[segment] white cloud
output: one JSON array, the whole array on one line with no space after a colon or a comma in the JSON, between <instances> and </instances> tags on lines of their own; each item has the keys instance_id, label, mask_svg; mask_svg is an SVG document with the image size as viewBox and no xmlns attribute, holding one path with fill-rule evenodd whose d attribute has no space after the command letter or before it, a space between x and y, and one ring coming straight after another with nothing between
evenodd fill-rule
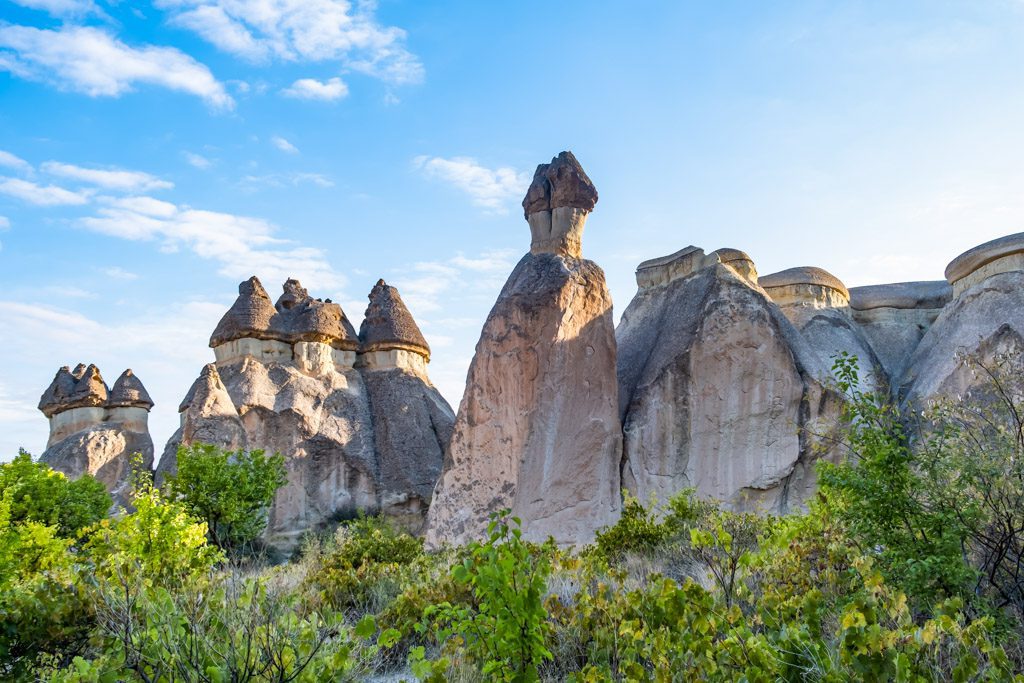
<instances>
[{"instance_id":1,"label":"white cloud","mask_svg":"<svg viewBox=\"0 0 1024 683\"><path fill-rule=\"evenodd\" d=\"M217 109L231 109L235 103L207 67L175 48L155 46L132 47L118 40L104 30L90 27L66 26L54 31L15 25L0 26L0 70L7 70L20 77L50 82L62 89L84 93L90 96L119 96L134 89L137 84L151 84L196 95Z\"/></svg>"},{"instance_id":2,"label":"white cloud","mask_svg":"<svg viewBox=\"0 0 1024 683\"><path fill-rule=\"evenodd\" d=\"M32 9L41 10L58 17L72 17L81 16L99 11L97 7L92 0L10 0L15 4Z\"/></svg>"},{"instance_id":3,"label":"white cloud","mask_svg":"<svg viewBox=\"0 0 1024 683\"><path fill-rule=\"evenodd\" d=\"M19 179L0 177L0 193L16 197L32 204L39 206L79 205L87 204L92 193L88 191L72 191L53 185L42 186L35 183Z\"/></svg>"},{"instance_id":4,"label":"white cloud","mask_svg":"<svg viewBox=\"0 0 1024 683\"><path fill-rule=\"evenodd\" d=\"M184 246L201 258L218 262L220 274L235 279L243 279L255 273L269 281L283 281L289 277L298 277L311 287L340 288L345 279L330 266L323 251L315 248L300 246L274 236L277 227L262 219L195 209L145 197L107 199L96 215L82 218L79 223L90 231L130 240L159 241L162 252L173 253Z\"/></svg>"},{"instance_id":5,"label":"white cloud","mask_svg":"<svg viewBox=\"0 0 1024 683\"><path fill-rule=\"evenodd\" d=\"M0 231L6 230L10 228L11 224L10 220L5 216L0 216Z\"/></svg>"},{"instance_id":6,"label":"white cloud","mask_svg":"<svg viewBox=\"0 0 1024 683\"><path fill-rule=\"evenodd\" d=\"M280 136L273 136L271 139L272 144L277 148L282 151L289 154L297 154L299 151L292 143Z\"/></svg>"},{"instance_id":7,"label":"white cloud","mask_svg":"<svg viewBox=\"0 0 1024 683\"><path fill-rule=\"evenodd\" d=\"M296 172L287 174L280 174L276 173L258 176L250 175L245 176L239 184L245 188L249 189L261 186L284 187L289 185L296 186L307 183L326 188L335 186L333 180L322 174L307 172Z\"/></svg>"},{"instance_id":8,"label":"white cloud","mask_svg":"<svg viewBox=\"0 0 1024 683\"><path fill-rule=\"evenodd\" d=\"M102 268L100 272L111 278L124 281L133 281L138 279L139 275L133 272L128 271L118 266L111 266L113 267Z\"/></svg>"},{"instance_id":9,"label":"white cloud","mask_svg":"<svg viewBox=\"0 0 1024 683\"><path fill-rule=\"evenodd\" d=\"M0 165L24 172L32 172L32 167L29 163L13 154L0 149Z\"/></svg>"},{"instance_id":10,"label":"white cloud","mask_svg":"<svg viewBox=\"0 0 1024 683\"><path fill-rule=\"evenodd\" d=\"M187 162L194 167L203 170L210 168L212 161L204 156L194 153L185 151L183 154Z\"/></svg>"},{"instance_id":11,"label":"white cloud","mask_svg":"<svg viewBox=\"0 0 1024 683\"><path fill-rule=\"evenodd\" d=\"M454 186L461 191L469 195L474 204L496 213L508 213L507 201L524 195L531 181L531 175L509 167L490 169L481 165L474 159L467 157L454 157L449 159L438 157L418 156L413 161L414 167L421 170L427 177L440 179Z\"/></svg>"},{"instance_id":12,"label":"white cloud","mask_svg":"<svg viewBox=\"0 0 1024 683\"><path fill-rule=\"evenodd\" d=\"M296 80L289 88L282 90L282 94L286 96L299 99L312 100L332 101L348 96L348 87L340 78L336 77L323 82L310 78Z\"/></svg>"},{"instance_id":13,"label":"white cloud","mask_svg":"<svg viewBox=\"0 0 1024 683\"><path fill-rule=\"evenodd\" d=\"M126 191L148 191L174 188L173 183L143 172L120 169L94 169L53 161L47 161L40 166L43 171L50 174L79 181L108 189Z\"/></svg>"},{"instance_id":14,"label":"white cloud","mask_svg":"<svg viewBox=\"0 0 1024 683\"><path fill-rule=\"evenodd\" d=\"M380 25L374 16L376 2L362 1L355 4L345 0L164 0L156 0L156 6L172 11L172 22L193 31L222 50L253 62L264 62L274 59L296 62L337 61L347 68L396 84L420 82L423 77L423 67L418 58L405 48L406 32L400 28Z\"/></svg>"}]
</instances>

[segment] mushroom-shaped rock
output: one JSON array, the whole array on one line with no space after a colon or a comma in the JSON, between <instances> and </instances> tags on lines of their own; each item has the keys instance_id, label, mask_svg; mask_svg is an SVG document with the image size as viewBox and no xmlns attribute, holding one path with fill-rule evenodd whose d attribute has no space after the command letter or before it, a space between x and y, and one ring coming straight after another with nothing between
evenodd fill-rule
<instances>
[{"instance_id":1,"label":"mushroom-shaped rock","mask_svg":"<svg viewBox=\"0 0 1024 683\"><path fill-rule=\"evenodd\" d=\"M63 366L57 372L53 380L41 397L37 408L48 418L63 410L75 388L76 379L67 366Z\"/></svg>"},{"instance_id":2,"label":"mushroom-shaped rock","mask_svg":"<svg viewBox=\"0 0 1024 683\"><path fill-rule=\"evenodd\" d=\"M807 304L819 306L843 306L848 304L849 292L843 283L836 277L824 269L808 266L787 269L758 278L758 283L778 305Z\"/></svg>"},{"instance_id":3,"label":"mushroom-shaped rock","mask_svg":"<svg viewBox=\"0 0 1024 683\"><path fill-rule=\"evenodd\" d=\"M96 365L90 364L77 381L64 406L65 409L81 407L94 407L106 405L109 393L107 387Z\"/></svg>"},{"instance_id":4,"label":"mushroom-shaped rock","mask_svg":"<svg viewBox=\"0 0 1024 683\"><path fill-rule=\"evenodd\" d=\"M582 256L582 235L587 216L593 209L598 199L597 190L572 153L564 150L548 164L539 165L523 202L524 214L530 226L532 236L531 253L555 253L577 258Z\"/></svg>"},{"instance_id":5,"label":"mushroom-shaped rock","mask_svg":"<svg viewBox=\"0 0 1024 683\"><path fill-rule=\"evenodd\" d=\"M672 254L647 260L640 263L636 270L636 278L639 289L644 289L663 286L680 279L688 277L699 270L713 264L719 263L718 257L714 255L708 255L700 248L690 245Z\"/></svg>"},{"instance_id":6,"label":"mushroom-shaped rock","mask_svg":"<svg viewBox=\"0 0 1024 683\"><path fill-rule=\"evenodd\" d=\"M749 255L740 250L732 248L720 248L712 253L719 258L720 262L734 270L743 278L752 284L756 284L758 280L757 270L753 260Z\"/></svg>"},{"instance_id":7,"label":"mushroom-shaped rock","mask_svg":"<svg viewBox=\"0 0 1024 683\"><path fill-rule=\"evenodd\" d=\"M126 369L115 382L110 392L107 403L108 407L134 407L143 408L148 411L152 408L154 404L150 396L142 383L131 369Z\"/></svg>"},{"instance_id":8,"label":"mushroom-shaped rock","mask_svg":"<svg viewBox=\"0 0 1024 683\"><path fill-rule=\"evenodd\" d=\"M863 331L856 325L849 311L849 291L839 279L827 271L814 267L798 267L761 277L757 282L808 340L827 368L831 367L836 357L843 352L857 359L863 389L878 389L887 384L884 368ZM828 372L821 380L829 380L832 376Z\"/></svg>"},{"instance_id":9,"label":"mushroom-shaped rock","mask_svg":"<svg viewBox=\"0 0 1024 683\"><path fill-rule=\"evenodd\" d=\"M850 289L850 307L853 318L865 333L888 376L897 381L905 371L907 362L925 334L951 298L953 289L945 280L924 282L909 282L855 287Z\"/></svg>"},{"instance_id":10,"label":"mushroom-shaped rock","mask_svg":"<svg viewBox=\"0 0 1024 683\"><path fill-rule=\"evenodd\" d=\"M1024 271L1024 233L1017 233L986 242L965 252L950 262L945 271L945 277L954 288L954 296L959 296L961 292L997 274L1015 271Z\"/></svg>"},{"instance_id":11,"label":"mushroom-shaped rock","mask_svg":"<svg viewBox=\"0 0 1024 683\"><path fill-rule=\"evenodd\" d=\"M239 284L239 295L234 303L221 319L210 338L210 346L215 347L234 340L245 338L267 339L271 326L271 322L277 311L259 280L254 276Z\"/></svg>"},{"instance_id":12,"label":"mushroom-shaped rock","mask_svg":"<svg viewBox=\"0 0 1024 683\"><path fill-rule=\"evenodd\" d=\"M580 239L584 220L598 194L571 154L565 153L539 168L524 204L533 239L531 249L513 269L485 323L467 377L466 388L428 516L424 542L431 547L446 543L462 543L485 535L490 514L505 507L522 520L523 537L541 542L550 535L561 545L589 543L598 529L614 522L619 515L620 495L621 424L618 417L612 304L602 269L582 257Z\"/></svg>"},{"instance_id":13,"label":"mushroom-shaped rock","mask_svg":"<svg viewBox=\"0 0 1024 683\"><path fill-rule=\"evenodd\" d=\"M429 359L430 350L428 345L411 314L402 300L396 288L386 284L384 280L380 278L368 296L369 302L359 333L360 351L364 353L379 350L402 349L413 351Z\"/></svg>"}]
</instances>

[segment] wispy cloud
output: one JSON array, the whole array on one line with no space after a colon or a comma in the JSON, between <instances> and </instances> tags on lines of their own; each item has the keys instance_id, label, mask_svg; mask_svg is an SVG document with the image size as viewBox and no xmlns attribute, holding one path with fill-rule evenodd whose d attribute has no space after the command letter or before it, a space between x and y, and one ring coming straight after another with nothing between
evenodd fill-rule
<instances>
[{"instance_id":1,"label":"wispy cloud","mask_svg":"<svg viewBox=\"0 0 1024 683\"><path fill-rule=\"evenodd\" d=\"M332 268L322 250L298 245L275 236L277 227L262 219L181 206L147 197L108 199L95 215L80 219L79 224L91 231L128 240L159 242L162 250L173 253L184 246L201 258L218 262L220 275L241 280L255 273L272 281L298 277L312 287L337 289L344 285L344 277Z\"/></svg>"},{"instance_id":2,"label":"wispy cloud","mask_svg":"<svg viewBox=\"0 0 1024 683\"><path fill-rule=\"evenodd\" d=\"M32 172L32 166L26 161L4 150L0 150L0 166L11 168L23 172Z\"/></svg>"},{"instance_id":3,"label":"wispy cloud","mask_svg":"<svg viewBox=\"0 0 1024 683\"><path fill-rule=\"evenodd\" d=\"M402 291L403 299L420 312L431 312L443 309L442 300L445 296L454 292L471 292L499 288L514 266L514 253L506 250L486 252L476 257L470 258L461 253L447 260L417 262L402 271L395 281Z\"/></svg>"},{"instance_id":4,"label":"wispy cloud","mask_svg":"<svg viewBox=\"0 0 1024 683\"><path fill-rule=\"evenodd\" d=\"M340 78L336 77L323 82L310 78L296 80L289 88L282 90L282 94L290 98L309 100L332 101L340 99L348 95L348 87Z\"/></svg>"},{"instance_id":5,"label":"wispy cloud","mask_svg":"<svg viewBox=\"0 0 1024 683\"><path fill-rule=\"evenodd\" d=\"M470 197L473 204L496 213L507 213L509 201L523 195L531 182L531 174L508 167L488 168L478 163L475 159L467 157L444 158L440 157L419 156L413 159L413 166L427 177L444 181Z\"/></svg>"},{"instance_id":6,"label":"wispy cloud","mask_svg":"<svg viewBox=\"0 0 1024 683\"><path fill-rule=\"evenodd\" d=\"M139 84L150 84L199 96L216 109L232 109L235 102L207 67L181 51L170 47L152 46L132 47L118 40L108 32L94 27L66 26L53 30L14 25L0 26L0 70L6 70L19 77L49 82L61 89L84 93L93 97L104 96L116 97L131 91Z\"/></svg>"},{"instance_id":7,"label":"wispy cloud","mask_svg":"<svg viewBox=\"0 0 1024 683\"><path fill-rule=\"evenodd\" d=\"M223 51L257 63L264 63L274 59L293 62L313 62L334 61L349 69L395 84L420 82L423 77L423 65L405 46L406 32L399 28L381 25L374 15L377 3L365 1L353 3L343 0L279 0L271 3L264 0L156 0L156 6L170 10L172 23L193 31Z\"/></svg>"},{"instance_id":8,"label":"wispy cloud","mask_svg":"<svg viewBox=\"0 0 1024 683\"><path fill-rule=\"evenodd\" d=\"M128 271L119 266L114 266L100 269L100 272L109 277L117 280L126 281L133 281L138 279L139 275L136 273Z\"/></svg>"},{"instance_id":9,"label":"wispy cloud","mask_svg":"<svg viewBox=\"0 0 1024 683\"><path fill-rule=\"evenodd\" d=\"M10 228L11 224L10 220L5 216L0 216L0 231L8 230Z\"/></svg>"},{"instance_id":10,"label":"wispy cloud","mask_svg":"<svg viewBox=\"0 0 1024 683\"><path fill-rule=\"evenodd\" d=\"M42 10L56 17L78 17L93 13L100 13L98 8L92 0L10 0L15 4L32 9Z\"/></svg>"},{"instance_id":11,"label":"wispy cloud","mask_svg":"<svg viewBox=\"0 0 1024 683\"><path fill-rule=\"evenodd\" d=\"M278 173L259 175L247 175L239 182L244 189L250 189L267 186L276 187L297 186L306 183L326 188L335 186L333 180L323 174L308 172L297 172L284 174Z\"/></svg>"},{"instance_id":12,"label":"wispy cloud","mask_svg":"<svg viewBox=\"0 0 1024 683\"><path fill-rule=\"evenodd\" d=\"M88 203L91 195L91 191L74 191L53 185L41 185L21 179L0 177L0 192L23 200L29 203L40 206L82 205Z\"/></svg>"},{"instance_id":13,"label":"wispy cloud","mask_svg":"<svg viewBox=\"0 0 1024 683\"><path fill-rule=\"evenodd\" d=\"M192 152L184 151L183 155L188 164L200 170L205 170L211 167L213 161L203 156Z\"/></svg>"},{"instance_id":14,"label":"wispy cloud","mask_svg":"<svg viewBox=\"0 0 1024 683\"><path fill-rule=\"evenodd\" d=\"M175 184L147 173L122 169L102 169L88 168L55 161L49 161L41 164L41 170L46 173L113 190L132 192L142 192L165 189L172 189Z\"/></svg>"},{"instance_id":15,"label":"wispy cloud","mask_svg":"<svg viewBox=\"0 0 1024 683\"><path fill-rule=\"evenodd\" d=\"M271 139L271 143L279 150L289 154L298 154L299 150L290 142L284 138L279 136L273 136Z\"/></svg>"}]
</instances>

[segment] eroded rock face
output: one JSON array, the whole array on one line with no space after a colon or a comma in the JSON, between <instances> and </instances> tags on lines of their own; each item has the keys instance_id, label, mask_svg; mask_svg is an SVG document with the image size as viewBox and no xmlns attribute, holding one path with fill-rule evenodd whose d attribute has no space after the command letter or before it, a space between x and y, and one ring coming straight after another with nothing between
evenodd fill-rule
<instances>
[{"instance_id":1,"label":"eroded rock face","mask_svg":"<svg viewBox=\"0 0 1024 683\"><path fill-rule=\"evenodd\" d=\"M698 496L717 499L736 509L783 512L800 506L814 490L813 462L817 457L814 434L838 413L838 397L824 388L820 378L827 372L818 355L783 313L749 277L753 264L738 269L721 263L718 253L708 255L693 246L666 257L645 262L637 269L638 291L617 328L620 405L624 431L623 486L644 503L653 498L663 502L685 488L695 488Z\"/></svg>"},{"instance_id":2,"label":"eroded rock face","mask_svg":"<svg viewBox=\"0 0 1024 683\"><path fill-rule=\"evenodd\" d=\"M999 354L1017 355L1024 351L1024 308L1021 294L1024 290L1024 233L997 239L969 250L950 263L945 273L952 287L952 297L924 335L908 362L900 383L904 400L909 404L919 408L936 399L960 396L983 382L961 363L962 357L969 356L986 363L992 363Z\"/></svg>"},{"instance_id":3,"label":"eroded rock face","mask_svg":"<svg viewBox=\"0 0 1024 683\"><path fill-rule=\"evenodd\" d=\"M798 267L761 277L758 283L773 301L804 336L812 350L819 356L825 371L818 379L823 382L831 382L831 368L838 357L842 354L857 358L860 389L887 392L889 388L889 378L866 336L854 319L850 306L850 293L842 282L829 272L815 267Z\"/></svg>"},{"instance_id":4,"label":"eroded rock face","mask_svg":"<svg viewBox=\"0 0 1024 683\"><path fill-rule=\"evenodd\" d=\"M562 546L590 542L596 530L617 520L620 504L618 465L621 451L621 430L616 403L615 346L611 299L600 267L577 256L588 200L596 201L597 194L571 154L564 153L539 169L524 204L533 234L532 250L515 267L485 322L467 378L467 385L427 522L426 539L428 546L463 543L484 536L490 513L507 507L522 520L524 537L541 542L551 535ZM573 239L551 239L550 232L538 233L534 224L550 226L551 211L574 211Z\"/></svg>"},{"instance_id":5,"label":"eroded rock face","mask_svg":"<svg viewBox=\"0 0 1024 683\"><path fill-rule=\"evenodd\" d=\"M46 450L40 456L41 461L74 479L89 473L103 483L112 495L115 506L129 506L130 484L133 455L139 454L142 468L152 468L154 449L148 428L148 414L154 404L141 382L129 368L117 379L112 390L108 388L96 366L79 364L74 370L62 366L40 400L39 409L49 418L50 432Z\"/></svg>"},{"instance_id":6,"label":"eroded rock face","mask_svg":"<svg viewBox=\"0 0 1024 683\"><path fill-rule=\"evenodd\" d=\"M293 547L302 534L339 515L347 515L358 509L395 515L414 531L420 527L443 457L443 448L455 416L425 375L429 349L396 291L380 282L371 295L371 309L385 297L389 304L378 323L388 328L388 317L401 313L402 321L388 329L414 330L422 349L396 339L382 340L365 352L341 307L327 300L312 299L296 280L287 281L279 301L273 305L256 278L241 284L238 299L210 339L218 362L206 366L181 405L182 426L167 444L160 466L160 479L175 470L177 446L201 441L232 449L258 449L285 455L288 483L278 492L271 511L266 539L279 547Z\"/></svg>"}]
</instances>

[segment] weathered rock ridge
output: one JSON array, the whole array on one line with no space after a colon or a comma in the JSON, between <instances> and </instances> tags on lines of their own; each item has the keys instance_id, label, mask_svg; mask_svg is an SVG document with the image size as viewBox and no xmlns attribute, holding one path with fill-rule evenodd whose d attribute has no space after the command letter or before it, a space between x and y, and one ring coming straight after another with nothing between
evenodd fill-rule
<instances>
[{"instance_id":1,"label":"weathered rock ridge","mask_svg":"<svg viewBox=\"0 0 1024 683\"><path fill-rule=\"evenodd\" d=\"M217 361L205 367L180 406L181 426L168 443L158 469L158 480L175 471L177 446L197 441L214 443L232 449L258 449L285 454L289 482L278 492L270 514L268 540L282 546L292 545L303 532L357 509L382 511L414 529L419 529L440 469L455 414L429 381L426 370L430 349L396 290L381 281L373 288L362 336L358 335L339 305L328 300L312 299L296 280L286 281L282 295L274 305L256 277L240 284L239 295L210 338Z\"/></svg>"},{"instance_id":2,"label":"weathered rock ridge","mask_svg":"<svg viewBox=\"0 0 1024 683\"><path fill-rule=\"evenodd\" d=\"M93 475L106 486L113 497L115 506L128 504L132 457L140 454L142 468L152 468L154 449L148 428L148 415L154 403L143 385L130 368L124 371L109 390L96 365L79 364L73 371L66 366L59 369L50 385L42 395L38 407L49 420L50 431L46 449L40 457L41 461L73 478L88 474Z\"/></svg>"},{"instance_id":3,"label":"weathered rock ridge","mask_svg":"<svg viewBox=\"0 0 1024 683\"><path fill-rule=\"evenodd\" d=\"M818 456L813 447L815 426L837 416L838 400L823 384L826 369L811 344L756 283L756 271L749 257L737 258L735 250L721 250L708 255L694 246L674 254L642 263L637 270L638 292L625 311L617 329L619 400L624 432L623 486L644 502L654 498L663 502L684 488L694 488L699 496L721 499L735 508L781 512L803 503L814 487L813 462Z\"/></svg>"},{"instance_id":4,"label":"weathered rock ridge","mask_svg":"<svg viewBox=\"0 0 1024 683\"><path fill-rule=\"evenodd\" d=\"M461 543L484 535L490 513L506 507L521 519L525 538L541 541L550 536L562 545L590 542L596 530L615 521L619 510L621 431L616 403L615 346L611 300L601 268L580 257L582 233L587 214L597 200L597 192L571 153L564 152L547 164L539 166L523 204L532 234L531 252L522 258L509 277L485 323L467 376L467 384L427 521L426 544Z\"/></svg>"}]
</instances>

